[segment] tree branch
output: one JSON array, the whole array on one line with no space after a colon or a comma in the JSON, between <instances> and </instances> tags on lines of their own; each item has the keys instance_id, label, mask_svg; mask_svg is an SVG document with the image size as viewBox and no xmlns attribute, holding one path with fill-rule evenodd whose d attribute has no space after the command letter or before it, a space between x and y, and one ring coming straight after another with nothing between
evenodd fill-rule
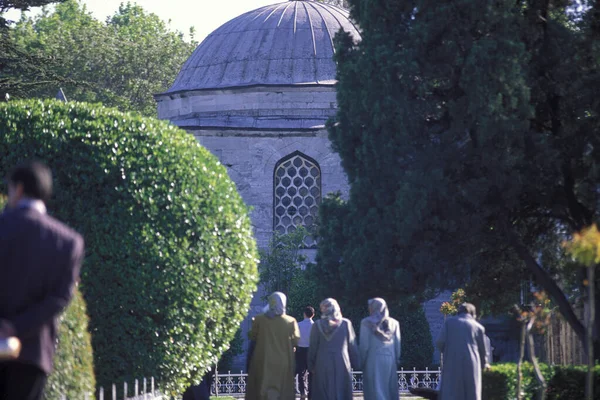
<instances>
[{"instance_id":1,"label":"tree branch","mask_svg":"<svg viewBox=\"0 0 600 400\"><path fill-rule=\"evenodd\" d=\"M528 268L534 275L538 283L540 283L557 304L561 313L567 321L582 342L585 343L585 328L583 324L577 316L562 290L550 276L536 261L531 255L529 251L512 230L508 229L507 232L510 245L514 248L516 253L525 263Z\"/></svg>"}]
</instances>

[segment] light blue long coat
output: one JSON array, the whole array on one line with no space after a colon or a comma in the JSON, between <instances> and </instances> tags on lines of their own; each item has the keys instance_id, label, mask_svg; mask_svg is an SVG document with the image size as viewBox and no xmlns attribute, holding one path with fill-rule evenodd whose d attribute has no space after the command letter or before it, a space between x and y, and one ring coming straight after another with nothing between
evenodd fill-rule
<instances>
[{"instance_id":1,"label":"light blue long coat","mask_svg":"<svg viewBox=\"0 0 600 400\"><path fill-rule=\"evenodd\" d=\"M482 370L487 363L487 358L485 342L485 328L480 324L469 314L459 314L458 316L449 318L445 323L437 342L437 347L443 354L442 382L439 400L482 400Z\"/></svg>"},{"instance_id":2,"label":"light blue long coat","mask_svg":"<svg viewBox=\"0 0 600 400\"><path fill-rule=\"evenodd\" d=\"M363 391L365 400L397 400L399 396L398 387L397 366L400 360L401 354L401 339L400 326L397 320L389 317L389 328L392 333L391 340L385 341L375 335L370 327L366 324L366 319L361 322L359 347L363 373Z\"/></svg>"}]
</instances>

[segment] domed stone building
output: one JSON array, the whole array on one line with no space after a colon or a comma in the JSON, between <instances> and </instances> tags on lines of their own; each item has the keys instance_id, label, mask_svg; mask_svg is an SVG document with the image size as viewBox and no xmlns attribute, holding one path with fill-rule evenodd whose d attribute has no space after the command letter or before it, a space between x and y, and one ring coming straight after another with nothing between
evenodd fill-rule
<instances>
[{"instance_id":1,"label":"domed stone building","mask_svg":"<svg viewBox=\"0 0 600 400\"><path fill-rule=\"evenodd\" d=\"M287 1L248 12L226 23L212 33L202 42L184 65L169 91L156 96L159 118L168 120L191 133L226 166L241 195L252 210L251 216L259 246L266 246L273 231L288 233L300 225L310 226L314 220L321 198L329 192L348 192L347 180L337 154L332 151L325 127L326 120L336 114L334 46L333 37L341 28L359 39L359 32L349 19L347 10L315 1ZM314 247L314 241L308 237L306 247Z\"/></svg>"},{"instance_id":2,"label":"domed stone building","mask_svg":"<svg viewBox=\"0 0 600 400\"><path fill-rule=\"evenodd\" d=\"M252 209L251 218L259 247L266 247L273 232L289 233L299 225L310 226L316 217L319 203L327 193L339 191L345 196L350 188L338 154L333 151L325 127L326 120L336 114L337 106L335 89L336 73L333 38L341 28L360 41L360 33L349 17L348 11L334 5L308 0L291 0L259 8L236 17L212 32L197 48L184 65L171 88L156 96L159 118L168 120L192 134L226 166L242 197ZM434 339L441 326L438 299L425 306ZM260 312L264 302L256 295L248 316L242 327L244 339L252 317ZM317 244L310 238L306 239L308 258L314 258Z\"/></svg>"},{"instance_id":3,"label":"domed stone building","mask_svg":"<svg viewBox=\"0 0 600 400\"><path fill-rule=\"evenodd\" d=\"M350 33L356 40L360 39L359 30L349 19L348 10L329 4L307 0L282 2L250 11L229 21L206 37L183 66L172 87L164 93L156 95L159 118L168 120L192 134L226 166L242 197L252 209L251 218L259 247L266 247L273 232L289 233L301 225L310 227L316 217L319 203L327 193L339 191L346 195L349 188L338 154L332 150L325 127L326 120L335 115L337 107L335 88L336 71L333 38L340 29ZM247 331L252 316L261 311L263 301L255 296L249 315L242 328ZM317 246L311 237L305 242L309 258L314 258Z\"/></svg>"}]
</instances>

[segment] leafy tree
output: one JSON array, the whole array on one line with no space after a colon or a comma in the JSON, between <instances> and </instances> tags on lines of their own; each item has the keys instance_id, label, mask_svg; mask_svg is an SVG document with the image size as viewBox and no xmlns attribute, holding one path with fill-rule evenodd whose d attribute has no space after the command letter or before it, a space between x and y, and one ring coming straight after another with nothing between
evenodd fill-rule
<instances>
[{"instance_id":1,"label":"leafy tree","mask_svg":"<svg viewBox=\"0 0 600 400\"><path fill-rule=\"evenodd\" d=\"M275 291L279 291L284 293L289 294L293 280L305 262L306 258L301 252L304 238L309 234L303 226L291 233L285 234L274 232L270 240L268 248L259 251L260 257L260 264L259 268L260 276L260 280L267 295Z\"/></svg>"},{"instance_id":2,"label":"leafy tree","mask_svg":"<svg viewBox=\"0 0 600 400\"><path fill-rule=\"evenodd\" d=\"M256 267L257 254L247 209L225 169L212 154L197 143L193 136L165 122L86 103L30 100L0 103L0 176L23 159L40 158L53 168L56 192L48 207L59 217L84 235L86 242L86 258L82 274L81 288L87 302L98 386L107 387L111 384L143 377L155 376L162 392L174 395L201 378L207 368L215 363L228 346L245 315L258 279Z\"/></svg>"},{"instance_id":3,"label":"leafy tree","mask_svg":"<svg viewBox=\"0 0 600 400\"><path fill-rule=\"evenodd\" d=\"M4 13L10 9L15 9L26 11L31 7L43 6L52 3L58 3L65 0L0 0L0 94L1 96L0 101L5 99L8 94L19 96L24 96L36 87L42 85L59 85L65 81L62 77L58 77L49 67L52 63L50 59L33 56L17 46L10 34L9 23L11 22L4 18Z\"/></svg>"},{"instance_id":4,"label":"leafy tree","mask_svg":"<svg viewBox=\"0 0 600 400\"><path fill-rule=\"evenodd\" d=\"M78 288L71 303L60 319L57 349L54 368L48 379L44 395L46 400L60 400L66 396L70 399L83 398L95 392L95 386L94 361L90 333L88 332L89 318L86 313L86 304Z\"/></svg>"},{"instance_id":5,"label":"leafy tree","mask_svg":"<svg viewBox=\"0 0 600 400\"><path fill-rule=\"evenodd\" d=\"M13 37L20 47L29 54L56 60L51 71L68 80L63 87L69 99L90 102L100 102L107 106L114 106L123 111L137 111L148 116L156 116L156 105L153 94L165 91L174 80L180 68L195 48L195 42L187 43L181 32L173 32L157 15L145 12L140 6L131 3L121 4L117 12L105 22L97 21L80 1L68 0L51 11L45 10L41 15L31 18L22 18L12 30ZM54 97L58 87L54 84L48 84L29 94L35 97Z\"/></svg>"},{"instance_id":6,"label":"leafy tree","mask_svg":"<svg viewBox=\"0 0 600 400\"><path fill-rule=\"evenodd\" d=\"M530 278L550 295L576 333L583 339L584 326L572 309L573 299L582 289L582 273L569 282L564 253L559 245L566 237L597 220L600 147L597 133L600 126L598 93L599 73L600 3L583 1L587 7L575 11L576 2L563 0L438 1L350 0L351 14L363 31L361 43L354 43L348 34L339 34L336 40L338 71L338 115L328 126L334 148L339 152L351 185L349 201L327 198L321 208L321 244L318 257L319 273L325 275L327 284L351 301L378 295L392 299L412 294L423 298L440 287L457 287L469 281L478 285L467 290L492 300L501 290L509 294L518 280Z\"/></svg>"}]
</instances>

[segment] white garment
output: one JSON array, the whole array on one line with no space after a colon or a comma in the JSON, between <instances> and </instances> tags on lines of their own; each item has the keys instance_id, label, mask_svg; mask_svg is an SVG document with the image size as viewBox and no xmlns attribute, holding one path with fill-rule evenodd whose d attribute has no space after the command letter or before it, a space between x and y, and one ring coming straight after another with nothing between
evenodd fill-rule
<instances>
[{"instance_id":1,"label":"white garment","mask_svg":"<svg viewBox=\"0 0 600 400\"><path fill-rule=\"evenodd\" d=\"M34 209L40 213L42 214L46 214L47 210L45 205L43 201L38 199L31 199L25 198L20 200L17 204L17 208L29 208Z\"/></svg>"},{"instance_id":2,"label":"white garment","mask_svg":"<svg viewBox=\"0 0 600 400\"><path fill-rule=\"evenodd\" d=\"M298 347L308 348L310 341L310 334L314 321L311 319L306 319L306 318L298 323L300 333L300 339L298 343Z\"/></svg>"}]
</instances>

